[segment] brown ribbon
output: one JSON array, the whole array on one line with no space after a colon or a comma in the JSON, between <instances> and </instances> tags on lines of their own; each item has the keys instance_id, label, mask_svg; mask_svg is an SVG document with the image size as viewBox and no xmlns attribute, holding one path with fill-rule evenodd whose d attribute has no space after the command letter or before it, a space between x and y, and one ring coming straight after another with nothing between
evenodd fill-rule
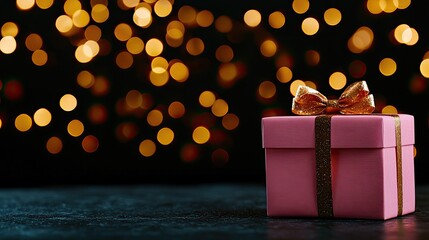
<instances>
[{"instance_id":1,"label":"brown ribbon","mask_svg":"<svg viewBox=\"0 0 429 240\"><path fill-rule=\"evenodd\" d=\"M316 165L316 184L317 198L318 216L323 217L334 217L333 210L332 188L331 171L331 119L332 115L322 115L316 117L315 122L315 143Z\"/></svg>"}]
</instances>

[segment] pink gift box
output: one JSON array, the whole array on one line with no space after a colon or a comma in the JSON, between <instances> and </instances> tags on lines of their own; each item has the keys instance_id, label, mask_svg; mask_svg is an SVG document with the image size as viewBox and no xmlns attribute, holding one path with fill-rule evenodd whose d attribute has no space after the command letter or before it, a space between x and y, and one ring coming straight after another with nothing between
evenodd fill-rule
<instances>
[{"instance_id":1,"label":"pink gift box","mask_svg":"<svg viewBox=\"0 0 429 240\"><path fill-rule=\"evenodd\" d=\"M388 219L398 216L399 203L396 152L395 120L391 115L334 115L331 119L331 180L333 217L341 218ZM262 119L262 131L263 145L265 149L266 171L267 210L268 216L277 217L318 217L316 181L315 141L315 116L283 116L281 117L266 117ZM414 153L414 119L412 115L399 114L401 126L402 158L402 215L415 212Z\"/></svg>"}]
</instances>

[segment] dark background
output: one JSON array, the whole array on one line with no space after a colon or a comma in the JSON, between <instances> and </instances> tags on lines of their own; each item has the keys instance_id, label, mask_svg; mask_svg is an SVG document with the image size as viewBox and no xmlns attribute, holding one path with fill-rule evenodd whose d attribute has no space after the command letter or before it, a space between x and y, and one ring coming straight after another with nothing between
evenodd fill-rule
<instances>
[{"instance_id":1,"label":"dark background","mask_svg":"<svg viewBox=\"0 0 429 240\"><path fill-rule=\"evenodd\" d=\"M110 19L100 24L90 21L104 31L102 37L110 43L111 49L107 55L97 56L88 64L79 63L74 56L73 37L62 36L55 27L55 20L63 13L63 1L56 1L50 9L43 10L35 6L27 11L18 10L14 1L0 1L0 25L10 21L18 24L17 48L11 55L0 53L0 117L2 124L0 131L0 186L28 186L44 184L96 184L163 182L182 183L236 181L264 182L264 157L261 145L260 120L265 115L291 115L290 109L292 96L289 91L290 83L297 79L313 81L321 92L328 96L339 96L343 90L333 90L328 83L329 75L339 70L347 76L347 84L365 79L376 98L377 112L387 105L394 105L399 112L415 115L416 147L415 167L417 184L428 184L429 107L427 81L420 73L419 67L424 55L429 49L429 31L424 1L413 1L407 9L373 15L366 8L366 1L311 1L309 10L304 15L293 12L292 1L176 1L170 15L164 18L157 17L153 12L153 24L144 30L132 22L133 9L121 10L115 1L109 1ZM124 43L117 40L113 33L115 26L123 22L133 26L133 35L146 40L156 37L164 43L162 56L168 60L179 59L188 66L191 75L185 83L178 83L171 79L164 87L152 86L147 78L151 58L144 53L134 56L133 66L125 70L118 68L115 63L116 54L126 49ZM205 48L201 55L193 56L187 53L184 44L176 49L165 44L165 30L169 22L177 19L178 10L185 5L193 6L197 11L210 10L216 18L223 15L231 17L234 25L231 33L219 33L213 25L206 28L195 26L186 28L184 42L194 37L204 40ZM115 106L132 88L152 96L155 108L164 112L164 121L159 127L152 127L146 123L146 113L123 115L117 113ZM203 90L210 90L229 103L229 112L236 114L240 120L239 126L231 131L223 128L222 119L212 115L210 110L199 106L198 97ZM233 63L240 65L240 76L232 86L224 87L216 80L220 64L215 57L216 48L227 43L234 51ZM96 96L76 83L76 76L82 69L106 77L111 85L107 95ZM15 117L24 112L31 116L40 107L48 108L52 115L52 122L46 127L33 126L28 132L19 132L14 125ZM370 27L374 33L374 40L370 49L359 54L349 52L347 42L356 30L363 26ZM50 58L45 66L35 66L31 60L31 53L25 46L25 39L31 33L37 33L43 37L43 48ZM413 46L395 43L391 35L393 30L404 22L419 32L419 41ZM282 56L287 56L287 62L293 72L293 80L285 84L276 80L276 62ZM107 121L102 124L93 124L88 120L87 111L95 103L104 105L108 111ZM201 145L194 144L191 131L198 125L208 126L212 134L210 141ZM264 100L257 96L258 85L267 79L275 84L278 90L273 98ZM259 50L261 39L270 38L276 41L278 48L277 54L270 58L263 57ZM387 56L397 61L397 71L390 77L383 76L378 69L379 62ZM156 132L163 127L170 127L175 133L175 140L167 147L156 142ZM248 9L256 9L262 14L262 23L253 29L244 24L243 15ZM136 126L136 136L126 141L118 140L116 128L123 123L130 123ZM169 118L166 110L171 101L180 101L186 106L186 115L180 119ZM314 17L319 21L320 29L314 36L306 36L301 29L301 22L308 17ZM71 112L65 112L59 106L58 101L65 93L72 93L78 100L78 107ZM323 19L323 13L333 6L342 12L342 21L336 26L328 26ZM84 135L74 138L67 133L66 126L71 119L80 119L85 125ZM95 153L86 153L81 146L82 138L89 134L96 136L101 144ZM156 153L150 157L143 157L137 150L142 139L152 139L157 145ZM6 84L11 81L19 81L24 94L18 99L10 100L5 95ZM280 29L272 29L268 23L268 15L275 11L281 11L286 17L286 24ZM63 141L63 150L58 154L50 154L46 149L46 140L56 135ZM350 75L349 64L357 59L365 63L366 71L362 77L354 78ZM305 61L305 53L309 50L319 51L321 61L313 67ZM191 161L184 161L181 155L186 144L194 146L196 157ZM212 154L217 148L228 152L228 158L213 159ZM82 1L83 10L91 11L90 1Z\"/></svg>"}]
</instances>

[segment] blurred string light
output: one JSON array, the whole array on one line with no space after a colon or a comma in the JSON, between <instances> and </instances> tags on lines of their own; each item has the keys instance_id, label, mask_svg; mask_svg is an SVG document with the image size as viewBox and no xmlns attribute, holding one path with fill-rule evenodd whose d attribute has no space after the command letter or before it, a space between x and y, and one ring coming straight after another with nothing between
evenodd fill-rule
<instances>
[{"instance_id":1,"label":"blurred string light","mask_svg":"<svg viewBox=\"0 0 429 240\"><path fill-rule=\"evenodd\" d=\"M221 94L223 89L233 88L247 73L246 68L248 63L241 61L243 54L233 38L244 25L244 30L257 33L254 42L261 58L274 64L275 68L270 76L259 79L255 92L256 99L268 108L271 104L275 104L284 86L294 95L299 85L305 85L316 89L318 84L302 76L302 71L295 68L296 57L284 50L284 44L266 32L290 28L289 23L298 23L304 38L317 39L320 31L327 27L334 28L342 23L343 15L340 8L331 7L323 10L322 14L310 15L312 7L309 0L293 0L290 4L291 10L275 9L268 13L256 8L244 11L240 21L225 15L217 15L206 9L200 9L186 5L177 8L173 0L119 0L111 2L100 0L93 0L88 3L77 0L67 0L56 4L61 4L62 8L53 21L58 34L69 40L74 50L74 59L82 68L75 72L75 84L95 98L106 96L113 90L113 80L91 68L100 59L108 56L119 71L139 71L140 78L147 84L145 88L129 87L111 109L104 102L88 103L77 99L78 93L70 92L59 98L59 106L70 118L64 123L67 134L79 140L83 151L87 153L94 153L103 148L103 141L89 131L90 125L101 125L116 117L120 119L114 130L116 138L121 142L139 141L134 150L144 157L151 157L173 145L179 146L179 155L182 161L191 162L208 155L214 166L222 166L230 160L228 146L224 142L230 138L229 133L240 126L240 116L234 113L233 105ZM47 36L37 32L23 32L16 22L8 21L1 24L0 53L7 55L14 54L23 44L30 53L32 63L42 69L49 69L52 56ZM198 95L192 100L175 98L164 101L157 98L155 92L193 81L193 73L200 69L192 61L208 57L216 71L215 79L200 79L207 81L216 81L217 87L197 89ZM359 58L346 63L344 69L331 71L325 80L333 90L342 90L351 79L362 79L371 66ZM344 44L354 57L371 50L376 40L372 25L368 24L357 27ZM14 126L20 132L28 132L35 125L48 128L56 114L55 110L39 107L32 117L25 112L15 117ZM367 0L363 7L371 14L389 14L409 8L412 0ZM409 47L415 46L419 40L419 34L415 28L403 23L391 29L391 44ZM4 94L4 101L16 101L25 97L25 88L19 79L1 82L0 89ZM429 73L429 54L425 54L420 65L420 74L410 79L410 92L417 94L424 91ZM44 11L53 11L54 0L16 0L17 10L32 12L38 8ZM392 77L400 67L393 58L387 57L379 60L378 67L381 77ZM325 57L319 49L309 48L304 52L303 59L309 68L320 66ZM46 140L46 150L52 154L60 154L67 142L66 138L58 134ZM200 28L207 28L225 36L227 40L213 43L195 31ZM187 132L186 141L178 141L177 123L186 125ZM389 114L399 112L394 106L384 103L380 112ZM128 19L116 19L114 8L130 13ZM264 114L286 114L275 109L267 109ZM84 111L86 119L76 116L76 107ZM7 127L7 122L0 121L0 128ZM170 51L181 52L172 58ZM207 154L201 145L210 146ZM106 27L106 21L113 25L113 29ZM126 120L131 116L139 120Z\"/></svg>"}]
</instances>

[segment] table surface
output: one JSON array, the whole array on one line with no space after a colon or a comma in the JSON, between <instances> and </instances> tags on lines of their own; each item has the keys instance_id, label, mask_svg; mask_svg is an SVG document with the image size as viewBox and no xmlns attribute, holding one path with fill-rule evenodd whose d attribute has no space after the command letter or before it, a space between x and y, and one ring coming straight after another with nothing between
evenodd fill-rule
<instances>
[{"instance_id":1,"label":"table surface","mask_svg":"<svg viewBox=\"0 0 429 240\"><path fill-rule=\"evenodd\" d=\"M417 211L413 214L385 221L377 220L309 219L302 218L284 219L270 218L266 216L265 186L256 184L202 184L200 185L154 185L78 186L6 189L0 189L0 239L7 239L119 239L292 239L405 239L409 240L420 239L429 239L429 186L417 186Z\"/></svg>"}]
</instances>

